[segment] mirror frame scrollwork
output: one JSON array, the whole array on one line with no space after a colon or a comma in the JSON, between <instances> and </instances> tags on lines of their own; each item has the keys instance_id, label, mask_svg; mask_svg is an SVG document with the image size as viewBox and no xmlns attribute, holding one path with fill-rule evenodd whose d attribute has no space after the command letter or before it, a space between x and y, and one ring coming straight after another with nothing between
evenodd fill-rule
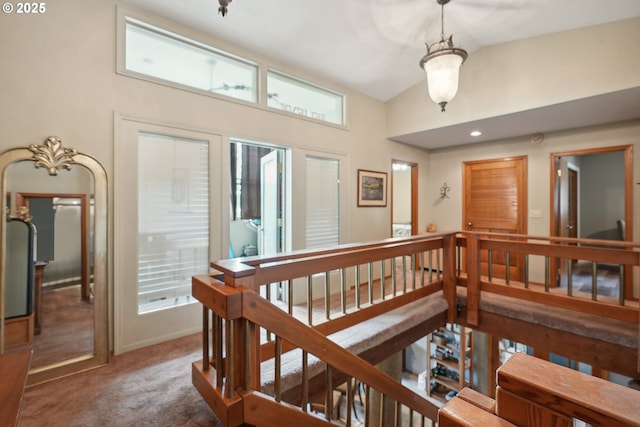
<instances>
[{"instance_id":1,"label":"mirror frame scrollwork","mask_svg":"<svg viewBox=\"0 0 640 427\"><path fill-rule=\"evenodd\" d=\"M83 166L92 173L94 181L94 252L93 257L94 327L94 344L93 353L39 368L31 369L29 373L28 386L95 367L108 362L109 354L108 293L107 218L107 173L99 162L90 156L78 152L74 149L63 147L60 138L50 135L42 145L33 144L26 148L11 149L0 154L0 193L5 197L7 189L7 170L10 165L17 162L33 161L36 169L45 168L49 175L56 176L60 169L70 170L74 166ZM0 267L4 271L6 248L5 240L7 219L11 213L7 210L7 205L4 201L0 206ZM4 274L0 274L0 353L4 353L4 301L5 279Z\"/></svg>"}]
</instances>

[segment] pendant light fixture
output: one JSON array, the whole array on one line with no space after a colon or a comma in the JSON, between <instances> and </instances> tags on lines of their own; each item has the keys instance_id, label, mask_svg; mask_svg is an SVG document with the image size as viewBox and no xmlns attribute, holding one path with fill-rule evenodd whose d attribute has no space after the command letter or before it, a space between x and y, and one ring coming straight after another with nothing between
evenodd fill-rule
<instances>
[{"instance_id":1,"label":"pendant light fixture","mask_svg":"<svg viewBox=\"0 0 640 427\"><path fill-rule=\"evenodd\" d=\"M445 107L456 95L458 88L459 73L460 67L466 59L468 55L464 49L454 47L451 34L447 40L444 33L444 6L451 0L436 0L437 3L441 5L441 40L430 45L426 43L427 53L420 61L420 66L426 73L429 94L433 101L442 107L440 111L445 112Z\"/></svg>"}]
</instances>

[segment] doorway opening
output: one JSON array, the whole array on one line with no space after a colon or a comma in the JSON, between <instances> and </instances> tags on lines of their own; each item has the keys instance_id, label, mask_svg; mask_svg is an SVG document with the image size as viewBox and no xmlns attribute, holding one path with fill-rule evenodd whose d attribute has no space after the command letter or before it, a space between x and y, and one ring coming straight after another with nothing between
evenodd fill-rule
<instances>
[{"instance_id":1,"label":"doorway opening","mask_svg":"<svg viewBox=\"0 0 640 427\"><path fill-rule=\"evenodd\" d=\"M418 234L418 208L417 204L418 184L418 165L414 163L397 160L392 160L391 190L392 222L391 237L406 237L412 235Z\"/></svg>"},{"instance_id":2,"label":"doorway opening","mask_svg":"<svg viewBox=\"0 0 640 427\"><path fill-rule=\"evenodd\" d=\"M287 250L289 246L287 242L288 233L287 228L289 222L286 218L286 201L288 200L286 188L288 150L282 147L232 139L230 148L231 194L231 212L229 236L230 236L229 253L230 258L274 254Z\"/></svg>"},{"instance_id":3,"label":"doorway opening","mask_svg":"<svg viewBox=\"0 0 640 427\"><path fill-rule=\"evenodd\" d=\"M631 199L632 183L632 146L615 146L558 153L551 153L551 236L610 240L631 241L633 236L632 223L633 216ZM619 269L613 266L601 265L597 275L603 277L602 283L608 283L617 289L603 289L602 292L619 292ZM552 278L554 286L563 286L566 280L568 266L566 260L552 259L552 269L555 273ZM623 290L625 299L633 299L632 275L625 275ZM578 261L572 261L572 274L579 274L583 269L589 277L592 273L591 265L583 266ZM599 278L598 287L600 292L601 282Z\"/></svg>"}]
</instances>

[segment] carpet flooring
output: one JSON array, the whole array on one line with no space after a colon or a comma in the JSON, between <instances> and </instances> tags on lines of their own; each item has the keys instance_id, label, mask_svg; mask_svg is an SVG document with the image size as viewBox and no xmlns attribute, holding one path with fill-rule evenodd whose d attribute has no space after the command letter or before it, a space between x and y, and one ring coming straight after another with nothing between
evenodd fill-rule
<instances>
[{"instance_id":1,"label":"carpet flooring","mask_svg":"<svg viewBox=\"0 0 640 427\"><path fill-rule=\"evenodd\" d=\"M26 389L18 427L130 426L142 427L151 426L223 426L191 383L191 363L201 358L201 334L195 334L113 357L109 364L95 369Z\"/></svg>"}]
</instances>

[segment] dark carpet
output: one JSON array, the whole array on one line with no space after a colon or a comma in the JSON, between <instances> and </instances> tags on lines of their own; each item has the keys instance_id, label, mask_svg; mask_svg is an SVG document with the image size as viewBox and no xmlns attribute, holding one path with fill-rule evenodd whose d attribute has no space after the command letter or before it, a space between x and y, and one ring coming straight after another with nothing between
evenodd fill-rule
<instances>
[{"instance_id":1,"label":"dark carpet","mask_svg":"<svg viewBox=\"0 0 640 427\"><path fill-rule=\"evenodd\" d=\"M32 426L36 427L55 426L65 427L84 426L223 426L191 383L191 363L201 358L201 334L196 334L113 357L109 364L89 371L32 387L26 390L18 427Z\"/></svg>"}]
</instances>

